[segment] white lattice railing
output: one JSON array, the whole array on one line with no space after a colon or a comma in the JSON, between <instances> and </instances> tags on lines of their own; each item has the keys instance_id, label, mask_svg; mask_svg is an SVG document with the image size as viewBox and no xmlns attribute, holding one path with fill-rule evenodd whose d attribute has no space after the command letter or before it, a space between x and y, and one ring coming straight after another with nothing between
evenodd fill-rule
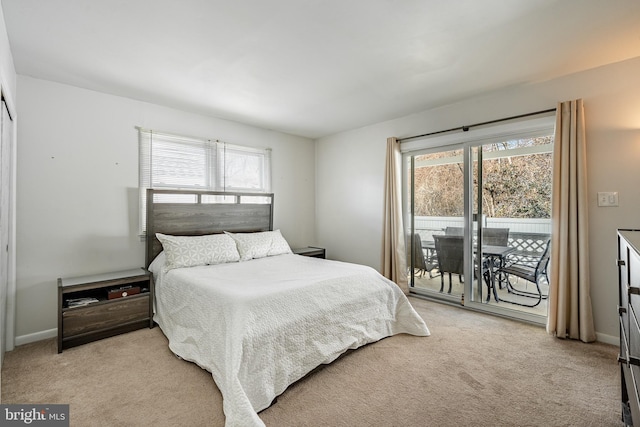
<instances>
[{"instance_id":1,"label":"white lattice railing","mask_svg":"<svg viewBox=\"0 0 640 427\"><path fill-rule=\"evenodd\" d=\"M484 228L509 228L510 232L527 233L537 233L545 235L550 235L551 231L551 219L543 219L495 218L484 218ZM461 227L465 225L462 217L435 217L417 216L414 218L415 230L424 240L432 240L432 234L442 234L446 226Z\"/></svg>"},{"instance_id":2,"label":"white lattice railing","mask_svg":"<svg viewBox=\"0 0 640 427\"><path fill-rule=\"evenodd\" d=\"M509 246L516 248L514 255L522 259L535 264L536 260L541 256L545 248L551 233L551 219L527 219L505 218L484 218L484 228L509 228ZM419 234L422 240L429 241L433 241L433 235L444 234L445 227L464 227L464 222L462 217L421 217L415 216L415 232Z\"/></svg>"}]
</instances>

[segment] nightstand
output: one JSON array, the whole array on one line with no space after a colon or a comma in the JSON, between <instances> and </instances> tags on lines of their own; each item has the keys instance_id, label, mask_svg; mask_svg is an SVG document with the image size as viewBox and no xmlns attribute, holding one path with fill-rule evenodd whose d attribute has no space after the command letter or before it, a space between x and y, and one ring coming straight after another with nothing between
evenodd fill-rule
<instances>
[{"instance_id":1,"label":"nightstand","mask_svg":"<svg viewBox=\"0 0 640 427\"><path fill-rule=\"evenodd\" d=\"M58 354L64 349L123 333L146 327L153 328L153 276L146 270L140 268L130 270L71 278L61 278L57 279L58 291Z\"/></svg>"},{"instance_id":2,"label":"nightstand","mask_svg":"<svg viewBox=\"0 0 640 427\"><path fill-rule=\"evenodd\" d=\"M312 247L307 247L305 248L300 248L292 249L293 253L300 255L311 257L321 258L325 259L325 250L324 248Z\"/></svg>"}]
</instances>

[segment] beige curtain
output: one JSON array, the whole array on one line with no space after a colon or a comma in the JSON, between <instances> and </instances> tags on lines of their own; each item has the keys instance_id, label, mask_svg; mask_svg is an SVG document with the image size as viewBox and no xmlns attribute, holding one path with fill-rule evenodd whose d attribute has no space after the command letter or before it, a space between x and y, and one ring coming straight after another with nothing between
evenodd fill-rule
<instances>
[{"instance_id":1,"label":"beige curtain","mask_svg":"<svg viewBox=\"0 0 640 427\"><path fill-rule=\"evenodd\" d=\"M387 148L385 174L384 213L382 259L382 275L395 282L405 293L409 292L408 284L402 212L401 181L401 164L400 143L393 137L387 139Z\"/></svg>"},{"instance_id":2,"label":"beige curtain","mask_svg":"<svg viewBox=\"0 0 640 427\"><path fill-rule=\"evenodd\" d=\"M553 161L552 237L551 246L549 303L547 332L561 338L579 339L585 342L595 341L595 335L590 294L588 223L588 205L584 111L582 99L559 103L557 109Z\"/></svg>"}]
</instances>

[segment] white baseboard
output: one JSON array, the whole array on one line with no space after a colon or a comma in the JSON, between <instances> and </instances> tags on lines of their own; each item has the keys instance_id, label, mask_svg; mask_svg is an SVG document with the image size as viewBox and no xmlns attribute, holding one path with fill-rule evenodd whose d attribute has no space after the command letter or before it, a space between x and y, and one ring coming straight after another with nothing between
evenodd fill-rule
<instances>
[{"instance_id":1,"label":"white baseboard","mask_svg":"<svg viewBox=\"0 0 640 427\"><path fill-rule=\"evenodd\" d=\"M596 339L598 342L602 342L608 344L619 346L620 344L620 338L617 336L613 336L596 332Z\"/></svg>"},{"instance_id":2,"label":"white baseboard","mask_svg":"<svg viewBox=\"0 0 640 427\"><path fill-rule=\"evenodd\" d=\"M47 330L25 335L15 337L15 345L17 346L43 340L52 338L57 337L57 328Z\"/></svg>"}]
</instances>

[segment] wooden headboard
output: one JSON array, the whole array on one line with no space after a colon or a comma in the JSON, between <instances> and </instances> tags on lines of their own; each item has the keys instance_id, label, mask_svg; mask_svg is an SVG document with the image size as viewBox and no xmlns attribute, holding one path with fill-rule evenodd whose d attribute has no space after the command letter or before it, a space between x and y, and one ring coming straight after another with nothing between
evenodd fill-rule
<instances>
[{"instance_id":1,"label":"wooden headboard","mask_svg":"<svg viewBox=\"0 0 640 427\"><path fill-rule=\"evenodd\" d=\"M161 251L162 247L155 233L174 235L203 235L221 233L225 231L234 232L248 232L269 231L273 230L273 193L246 193L203 191L147 189L146 251L145 264L147 268L153 260Z\"/></svg>"}]
</instances>

